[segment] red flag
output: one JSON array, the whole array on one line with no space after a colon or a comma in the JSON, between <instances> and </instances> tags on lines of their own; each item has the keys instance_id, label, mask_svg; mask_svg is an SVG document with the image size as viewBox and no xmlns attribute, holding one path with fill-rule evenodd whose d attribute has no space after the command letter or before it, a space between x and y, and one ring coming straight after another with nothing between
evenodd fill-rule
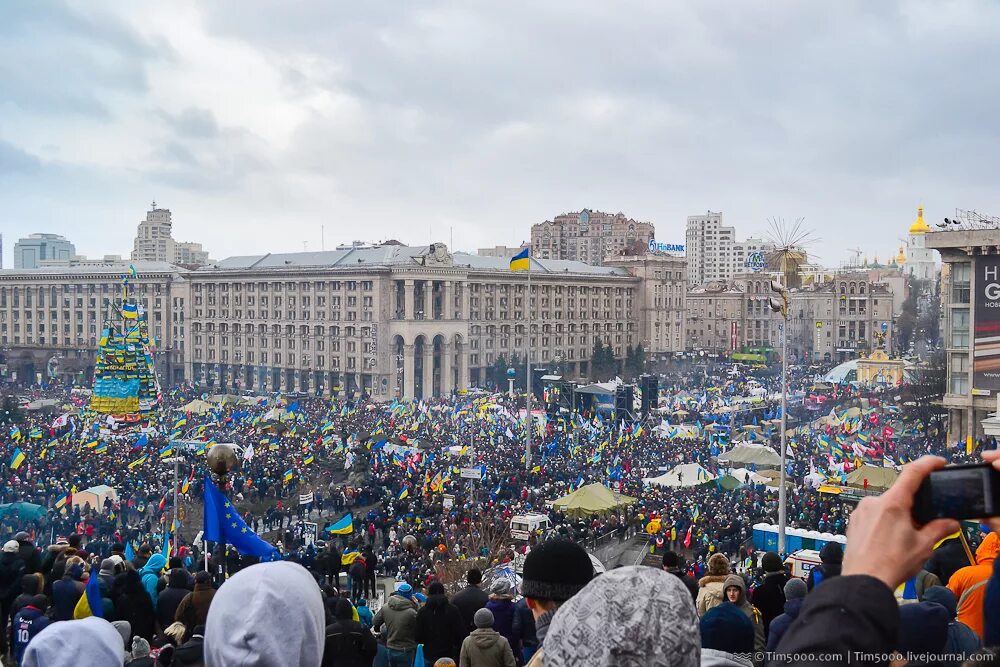
<instances>
[{"instance_id":1,"label":"red flag","mask_svg":"<svg viewBox=\"0 0 1000 667\"><path fill-rule=\"evenodd\" d=\"M691 541L692 537L692 531L693 525L688 528L683 544L685 548L690 548Z\"/></svg>"},{"instance_id":2,"label":"red flag","mask_svg":"<svg viewBox=\"0 0 1000 667\"><path fill-rule=\"evenodd\" d=\"M166 504L167 496L166 493L161 500L159 504L159 510L162 512Z\"/></svg>"}]
</instances>

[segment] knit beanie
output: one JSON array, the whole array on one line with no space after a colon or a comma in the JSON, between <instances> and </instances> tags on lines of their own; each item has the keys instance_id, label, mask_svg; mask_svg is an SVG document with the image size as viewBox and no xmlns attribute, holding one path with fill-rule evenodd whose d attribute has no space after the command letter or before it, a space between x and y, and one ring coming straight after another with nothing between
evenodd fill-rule
<instances>
[{"instance_id":1,"label":"knit beanie","mask_svg":"<svg viewBox=\"0 0 1000 667\"><path fill-rule=\"evenodd\" d=\"M494 618L493 613L488 609L482 608L477 610L474 616L474 623L475 627L480 629L485 628L492 628L494 623Z\"/></svg>"},{"instance_id":2,"label":"knit beanie","mask_svg":"<svg viewBox=\"0 0 1000 667\"><path fill-rule=\"evenodd\" d=\"M135 636L132 641L131 650L131 655L133 659L145 657L149 656L150 652L150 645L147 640L139 636Z\"/></svg>"},{"instance_id":3,"label":"knit beanie","mask_svg":"<svg viewBox=\"0 0 1000 667\"><path fill-rule=\"evenodd\" d=\"M784 568L780 556L774 552L766 552L761 559L761 564L765 572L781 572Z\"/></svg>"},{"instance_id":4,"label":"knit beanie","mask_svg":"<svg viewBox=\"0 0 1000 667\"><path fill-rule=\"evenodd\" d=\"M948 638L949 615L945 607L933 602L918 602L918 603L902 605L899 611L900 616L899 633L896 648L902 653L931 655L942 653ZM908 664L916 665L926 664L912 658Z\"/></svg>"},{"instance_id":5,"label":"knit beanie","mask_svg":"<svg viewBox=\"0 0 1000 667\"><path fill-rule=\"evenodd\" d=\"M700 622L701 647L731 653L751 653L754 649L754 627L746 614L735 605L727 602L712 608L703 616Z\"/></svg>"},{"instance_id":6,"label":"knit beanie","mask_svg":"<svg viewBox=\"0 0 1000 667\"><path fill-rule=\"evenodd\" d=\"M786 600L797 599L801 599L805 597L807 593L807 587L804 581L798 578L793 577L785 584L783 589L785 598Z\"/></svg>"},{"instance_id":7,"label":"knit beanie","mask_svg":"<svg viewBox=\"0 0 1000 667\"><path fill-rule=\"evenodd\" d=\"M529 552L524 562L520 591L523 596L538 599L564 602L572 597L586 586L594 578L594 567L587 552L577 543L566 539L552 539L544 542Z\"/></svg>"}]
</instances>

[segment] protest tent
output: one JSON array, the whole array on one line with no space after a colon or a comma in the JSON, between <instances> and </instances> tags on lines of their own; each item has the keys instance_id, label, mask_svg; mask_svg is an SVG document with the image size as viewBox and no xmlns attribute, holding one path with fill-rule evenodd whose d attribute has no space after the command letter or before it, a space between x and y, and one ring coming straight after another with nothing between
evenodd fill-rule
<instances>
[{"instance_id":1,"label":"protest tent","mask_svg":"<svg viewBox=\"0 0 1000 667\"><path fill-rule=\"evenodd\" d=\"M868 483L867 489L883 491L888 489L895 482L899 475L899 472L891 468L886 468L866 464L848 474L846 482L846 485L853 488L864 488L866 479Z\"/></svg>"},{"instance_id":2,"label":"protest tent","mask_svg":"<svg viewBox=\"0 0 1000 667\"><path fill-rule=\"evenodd\" d=\"M107 485L97 485L84 490L74 493L72 497L72 503L73 507L84 507L88 502L91 508L99 512L103 509L105 500L108 499L113 503L117 502L118 498L117 490Z\"/></svg>"},{"instance_id":3,"label":"protest tent","mask_svg":"<svg viewBox=\"0 0 1000 667\"><path fill-rule=\"evenodd\" d=\"M240 397L232 394L219 394L209 397L209 402L218 405L236 404L240 401Z\"/></svg>"},{"instance_id":4,"label":"protest tent","mask_svg":"<svg viewBox=\"0 0 1000 667\"><path fill-rule=\"evenodd\" d=\"M723 490L731 491L743 486L743 482L732 475L727 475L718 478L717 483Z\"/></svg>"},{"instance_id":5,"label":"protest tent","mask_svg":"<svg viewBox=\"0 0 1000 667\"><path fill-rule=\"evenodd\" d=\"M204 414L216 408L216 406L206 401L199 399L194 399L180 408L178 411L187 412L194 414Z\"/></svg>"},{"instance_id":6,"label":"protest tent","mask_svg":"<svg viewBox=\"0 0 1000 667\"><path fill-rule=\"evenodd\" d=\"M604 514L635 503L636 499L612 491L600 483L594 483L582 487L571 493L553 501L553 507L564 512L572 518L579 518L596 514Z\"/></svg>"},{"instance_id":7,"label":"protest tent","mask_svg":"<svg viewBox=\"0 0 1000 667\"><path fill-rule=\"evenodd\" d=\"M643 483L674 488L692 487L711 482L715 480L716 476L699 465L694 463L690 463L677 466L671 470L657 477L643 479Z\"/></svg>"},{"instance_id":8,"label":"protest tent","mask_svg":"<svg viewBox=\"0 0 1000 667\"><path fill-rule=\"evenodd\" d=\"M779 466L781 461L779 454L769 447L762 445L751 443L743 443L720 455L718 458L719 463L765 466Z\"/></svg>"}]
</instances>

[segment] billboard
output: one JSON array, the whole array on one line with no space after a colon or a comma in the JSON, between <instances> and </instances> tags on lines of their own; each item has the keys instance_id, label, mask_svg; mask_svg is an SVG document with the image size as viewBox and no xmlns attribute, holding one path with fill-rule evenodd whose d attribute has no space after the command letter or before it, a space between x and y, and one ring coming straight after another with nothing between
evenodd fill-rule
<instances>
[{"instance_id":1,"label":"billboard","mask_svg":"<svg viewBox=\"0 0 1000 667\"><path fill-rule=\"evenodd\" d=\"M1000 255L978 256L974 259L975 274L974 321L974 341L973 388L983 390L1000 390Z\"/></svg>"}]
</instances>

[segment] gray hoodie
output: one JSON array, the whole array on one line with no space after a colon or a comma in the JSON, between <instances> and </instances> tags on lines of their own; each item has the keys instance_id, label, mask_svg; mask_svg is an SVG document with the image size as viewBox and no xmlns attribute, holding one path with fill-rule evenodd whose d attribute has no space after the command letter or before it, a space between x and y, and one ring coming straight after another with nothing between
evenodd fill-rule
<instances>
[{"instance_id":1,"label":"gray hoodie","mask_svg":"<svg viewBox=\"0 0 1000 667\"><path fill-rule=\"evenodd\" d=\"M511 647L507 639L494 630L487 628L477 628L464 640L460 654L460 667L515 667L515 661Z\"/></svg>"},{"instance_id":2,"label":"gray hoodie","mask_svg":"<svg viewBox=\"0 0 1000 667\"><path fill-rule=\"evenodd\" d=\"M204 642L205 667L315 667L321 663L325 638L325 618L321 592L312 576L302 566L289 562L273 562L254 565L239 572L222 585L214 597L207 618Z\"/></svg>"},{"instance_id":3,"label":"gray hoodie","mask_svg":"<svg viewBox=\"0 0 1000 667\"><path fill-rule=\"evenodd\" d=\"M755 637L754 646L755 652L762 653L766 647L766 641L762 615L759 610L747 601L746 584L742 576L733 574L728 576L724 582L724 593L731 586L738 586L741 592L739 599L735 604L745 613L753 624ZM728 596L724 599L728 600Z\"/></svg>"},{"instance_id":4,"label":"gray hoodie","mask_svg":"<svg viewBox=\"0 0 1000 667\"><path fill-rule=\"evenodd\" d=\"M75 667L107 667L111 665L123 665L125 657L124 644L121 636L111 624L102 618L89 617L84 619L52 623L31 640L25 652L22 667L47 667L51 665L71 664Z\"/></svg>"}]
</instances>

